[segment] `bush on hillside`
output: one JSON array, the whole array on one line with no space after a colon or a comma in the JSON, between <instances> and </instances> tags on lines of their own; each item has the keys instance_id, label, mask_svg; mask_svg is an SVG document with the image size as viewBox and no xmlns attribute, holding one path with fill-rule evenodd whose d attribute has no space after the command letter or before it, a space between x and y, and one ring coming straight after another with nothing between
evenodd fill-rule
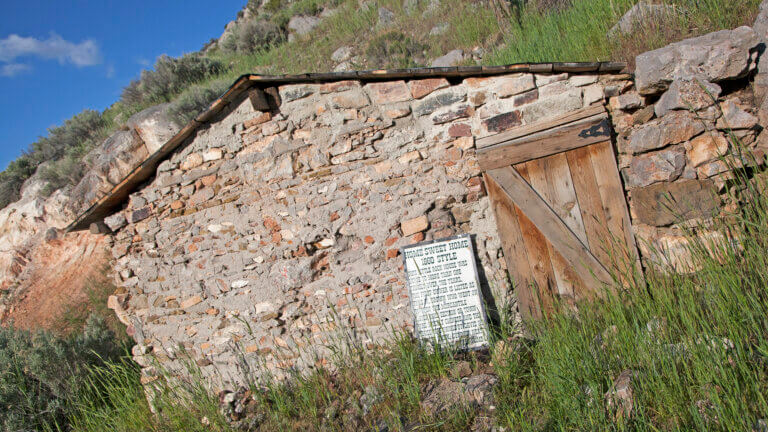
<instances>
[{"instance_id":1,"label":"bush on hillside","mask_svg":"<svg viewBox=\"0 0 768 432\"><path fill-rule=\"evenodd\" d=\"M221 78L207 83L193 86L185 91L174 101L169 109L169 115L178 123L183 125L186 124L202 112L229 88L231 80L227 78Z\"/></svg>"},{"instance_id":2,"label":"bush on hillside","mask_svg":"<svg viewBox=\"0 0 768 432\"><path fill-rule=\"evenodd\" d=\"M20 191L23 184L35 171L36 164L26 153L17 159L11 162L3 172L0 172L0 209L16 201L20 198Z\"/></svg>"},{"instance_id":3,"label":"bush on hillside","mask_svg":"<svg viewBox=\"0 0 768 432\"><path fill-rule=\"evenodd\" d=\"M194 53L175 58L165 55L160 56L157 60L153 70L146 70L142 71L140 78L131 82L123 91L120 101L129 106L143 106L148 104L161 103L165 102L191 85L223 72L225 66L218 61L203 56L198 53Z\"/></svg>"},{"instance_id":4,"label":"bush on hillside","mask_svg":"<svg viewBox=\"0 0 768 432\"><path fill-rule=\"evenodd\" d=\"M90 367L117 360L125 351L125 347L117 345L114 334L100 318L90 317L81 333L70 337L59 337L47 332L33 333L12 328L0 328L0 378L0 429L9 431L24 430L54 430L65 429L70 408L78 389L84 385Z\"/></svg>"},{"instance_id":5,"label":"bush on hillside","mask_svg":"<svg viewBox=\"0 0 768 432\"><path fill-rule=\"evenodd\" d=\"M373 67L387 67L402 68L413 67L423 62L423 57L424 46L402 33L393 31L386 33L375 38L370 41L366 50L366 54Z\"/></svg>"},{"instance_id":6,"label":"bush on hillside","mask_svg":"<svg viewBox=\"0 0 768 432\"><path fill-rule=\"evenodd\" d=\"M20 198L20 191L25 181L35 173L39 165L45 162L50 162L49 167L42 175L44 180L50 181L54 190L67 184L75 184L81 179L85 168L80 162L83 156L101 142L108 134L108 127L107 122L100 113L87 109L65 121L63 125L49 129L47 136L40 138L29 146L28 150L18 159L10 163L6 170L0 173L0 208L4 207Z\"/></svg>"},{"instance_id":7,"label":"bush on hillside","mask_svg":"<svg viewBox=\"0 0 768 432\"><path fill-rule=\"evenodd\" d=\"M230 36L223 40L221 45L223 50L229 53L248 54L260 51L268 48L272 45L281 42L285 39L285 35L279 26L271 22L263 20L253 20L238 24Z\"/></svg>"},{"instance_id":8,"label":"bush on hillside","mask_svg":"<svg viewBox=\"0 0 768 432\"><path fill-rule=\"evenodd\" d=\"M103 135L100 130L107 125L99 112L87 109L69 119L61 126L49 129L47 137L42 137L36 142L31 145L29 152L38 163L59 159L74 148L83 147L93 147L93 141L101 139Z\"/></svg>"}]
</instances>

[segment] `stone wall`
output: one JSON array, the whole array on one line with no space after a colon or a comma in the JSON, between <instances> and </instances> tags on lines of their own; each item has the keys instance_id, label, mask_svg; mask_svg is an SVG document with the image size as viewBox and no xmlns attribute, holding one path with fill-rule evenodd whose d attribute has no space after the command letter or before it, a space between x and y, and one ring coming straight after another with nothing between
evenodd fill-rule
<instances>
[{"instance_id":1,"label":"stone wall","mask_svg":"<svg viewBox=\"0 0 768 432\"><path fill-rule=\"evenodd\" d=\"M756 91L760 86L753 85L758 54L764 49L764 42L750 27L742 27L731 31L727 30L680 42L638 56L634 87L608 101L616 131L619 162L628 196L633 226L643 258L670 265L677 271L691 271L683 225L694 224L700 226L714 215L728 209L733 168L748 164L762 164L766 138L759 123L760 105ZM755 155L756 159L734 157L739 153L738 146ZM706 238L718 235L701 229L698 234Z\"/></svg>"},{"instance_id":2,"label":"stone wall","mask_svg":"<svg viewBox=\"0 0 768 432\"><path fill-rule=\"evenodd\" d=\"M133 350L149 381L156 372L148 358L152 354L164 368L179 369L188 353L216 385L226 386L243 381L249 372L326 364L324 346L345 333L368 347L390 335L393 329L409 329L412 323L399 248L412 243L464 233L474 234L482 285L492 307L514 309L514 302L492 214L475 158L475 139L566 113L604 100L605 92L617 95L628 87L626 75L517 74L491 78L472 78L452 83L445 79L364 83L350 81L280 87L280 112L255 112L247 98L238 101L161 165L154 180L132 196L126 209L105 221L115 230L114 269L123 291L109 300L139 344Z\"/></svg>"},{"instance_id":3,"label":"stone wall","mask_svg":"<svg viewBox=\"0 0 768 432\"><path fill-rule=\"evenodd\" d=\"M327 365L328 347L343 337L369 347L412 324L399 247L417 242L464 233L474 234L482 287L491 309L515 311L514 294L507 275L495 223L475 156L475 139L555 117L594 104L606 104L615 127L617 156L629 202L633 226L644 260L668 260L677 270L686 270L681 224L706 220L726 208L731 166L745 163L733 156L735 140L753 151L762 165L762 83L757 65L765 37L746 27L681 42L638 57L636 75L526 74L449 81L443 78L382 82L345 81L279 87L281 104L275 112L255 111L245 94L159 166L156 177L131 197L126 209L104 221L115 231L114 269L121 289L109 302L137 341L134 354L149 382L158 373L150 358L173 371L183 371L184 358L191 357L216 387L229 387L261 372Z\"/></svg>"}]
</instances>

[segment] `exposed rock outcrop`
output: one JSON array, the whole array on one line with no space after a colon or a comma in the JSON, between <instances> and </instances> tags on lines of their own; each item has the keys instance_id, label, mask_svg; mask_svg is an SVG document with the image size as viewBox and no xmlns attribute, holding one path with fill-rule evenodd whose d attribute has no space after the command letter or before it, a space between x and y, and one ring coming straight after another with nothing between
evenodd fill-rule
<instances>
[{"instance_id":1,"label":"exposed rock outcrop","mask_svg":"<svg viewBox=\"0 0 768 432\"><path fill-rule=\"evenodd\" d=\"M672 82L678 79L699 79L717 83L723 81L746 76L756 65L760 40L756 32L749 27L742 27L732 30L724 30L671 44L665 47L639 55L636 60L636 87L641 94L652 94L666 91Z\"/></svg>"},{"instance_id":2,"label":"exposed rock outcrop","mask_svg":"<svg viewBox=\"0 0 768 432\"><path fill-rule=\"evenodd\" d=\"M48 248L55 247L45 242L52 239L48 234L52 228L57 232L67 227L75 217L106 194L181 128L167 116L167 103L143 111L130 118L125 129L115 132L85 158L91 164L79 184L56 191L48 197L41 197L40 192L46 185L39 175L32 176L23 186L21 200L0 210L0 290L14 289L5 297L14 299L16 291L27 289L27 285L41 283L36 271L51 267L66 273L69 262L73 265L72 272L83 263L65 260L82 254L94 245L89 241L77 242L59 251L61 263L53 265L44 260L35 260L35 251L42 247Z\"/></svg>"},{"instance_id":3,"label":"exposed rock outcrop","mask_svg":"<svg viewBox=\"0 0 768 432\"><path fill-rule=\"evenodd\" d=\"M653 4L642 1L628 10L622 17L609 31L607 35L610 37L615 37L629 34L644 27L649 22L657 22L671 19L685 13L681 7L675 5L659 4Z\"/></svg>"}]
</instances>

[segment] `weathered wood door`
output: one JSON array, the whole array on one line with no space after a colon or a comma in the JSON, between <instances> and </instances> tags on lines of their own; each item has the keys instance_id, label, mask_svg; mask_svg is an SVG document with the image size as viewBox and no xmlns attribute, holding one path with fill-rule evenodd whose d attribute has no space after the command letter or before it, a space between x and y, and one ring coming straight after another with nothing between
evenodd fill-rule
<instances>
[{"instance_id":1,"label":"weathered wood door","mask_svg":"<svg viewBox=\"0 0 768 432\"><path fill-rule=\"evenodd\" d=\"M495 214L508 269L516 285L520 310L524 317L537 318L553 310L556 304L590 297L613 285L612 274L619 274L637 265L637 254L624 195L612 146L610 122L602 106L593 106L542 124L528 126L494 136L478 140L478 157Z\"/></svg>"}]
</instances>

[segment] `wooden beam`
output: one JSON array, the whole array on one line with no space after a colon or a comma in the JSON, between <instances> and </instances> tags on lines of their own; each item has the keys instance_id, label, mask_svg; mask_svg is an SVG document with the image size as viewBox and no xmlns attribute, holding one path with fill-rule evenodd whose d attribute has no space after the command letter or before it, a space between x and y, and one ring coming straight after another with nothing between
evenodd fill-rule
<instances>
[{"instance_id":1,"label":"wooden beam","mask_svg":"<svg viewBox=\"0 0 768 432\"><path fill-rule=\"evenodd\" d=\"M261 112L269 111L270 108L266 93L262 89L258 88L253 88L248 92L249 99L252 106L255 111L263 111Z\"/></svg>"},{"instance_id":2,"label":"wooden beam","mask_svg":"<svg viewBox=\"0 0 768 432\"><path fill-rule=\"evenodd\" d=\"M494 145L503 143L557 127L588 118L597 115L607 112L602 104L597 104L553 118L549 120L515 128L511 130L487 137L478 139L476 143L477 148L480 149Z\"/></svg>"},{"instance_id":3,"label":"wooden beam","mask_svg":"<svg viewBox=\"0 0 768 432\"><path fill-rule=\"evenodd\" d=\"M555 213L555 212L523 178L515 169L499 168L486 172L493 180L510 198L515 204L547 239L568 263L573 267L574 271L588 287L599 293L604 284L612 284L611 276L604 266Z\"/></svg>"},{"instance_id":4,"label":"wooden beam","mask_svg":"<svg viewBox=\"0 0 768 432\"><path fill-rule=\"evenodd\" d=\"M517 140L513 140L505 143L477 151L477 160L482 170L488 170L516 164L582 147L588 145L608 140L611 136L611 126L606 114L602 114L572 124L556 128L550 131L542 132Z\"/></svg>"},{"instance_id":5,"label":"wooden beam","mask_svg":"<svg viewBox=\"0 0 768 432\"><path fill-rule=\"evenodd\" d=\"M274 104L273 109L278 109L282 103L278 88L276 87L269 87L264 90L264 91L267 95L271 97L271 103L273 103Z\"/></svg>"}]
</instances>

